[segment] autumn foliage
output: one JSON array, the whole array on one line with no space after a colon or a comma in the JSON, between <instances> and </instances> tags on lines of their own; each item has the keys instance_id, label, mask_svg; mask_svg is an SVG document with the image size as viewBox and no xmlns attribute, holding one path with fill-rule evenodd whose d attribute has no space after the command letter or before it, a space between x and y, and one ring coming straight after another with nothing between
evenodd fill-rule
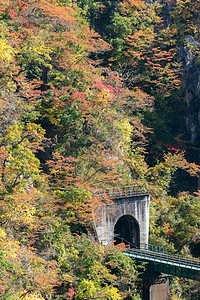
<instances>
[{"instance_id":1,"label":"autumn foliage","mask_svg":"<svg viewBox=\"0 0 200 300\"><path fill-rule=\"evenodd\" d=\"M182 28L185 34L194 34L198 38L194 6L192 1L175 1L173 10L170 15L171 25L167 29L161 14L164 6L146 4L141 0L117 1L112 4L108 1L18 0L2 0L0 4L0 298L8 300L30 299L37 300L51 299L141 299L137 280L138 272L134 261L124 256L119 248L112 246L105 248L97 242L93 221L100 222L99 209L113 203L105 193L100 196L96 191L111 187L136 186L148 189L152 198L150 227L151 241L170 245L172 251L181 250L199 238L198 203L200 195L182 191L172 195L172 186L181 171L188 178L197 178L200 168L194 161L188 162L185 141L176 142L178 138L177 127L172 138L170 134L162 135L162 130L173 132L175 122L171 115L174 107L178 110L181 99L181 77L183 73L175 44L182 42L181 28L182 19L189 18Z\"/></svg>"}]
</instances>

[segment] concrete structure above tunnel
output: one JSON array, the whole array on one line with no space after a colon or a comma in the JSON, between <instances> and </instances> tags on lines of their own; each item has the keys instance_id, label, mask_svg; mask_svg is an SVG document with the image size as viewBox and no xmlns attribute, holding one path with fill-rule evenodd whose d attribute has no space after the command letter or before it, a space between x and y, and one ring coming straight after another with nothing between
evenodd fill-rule
<instances>
[{"instance_id":1,"label":"concrete structure above tunnel","mask_svg":"<svg viewBox=\"0 0 200 300\"><path fill-rule=\"evenodd\" d=\"M122 240L126 242L126 241L132 244L136 247L140 248L142 244L148 244L149 230L149 213L150 197L146 191L142 190L136 190L130 187L126 187L126 189L121 189L116 192L115 190L104 191L109 198L112 199L112 204L107 205L107 206L99 211L99 219L101 220L95 222L95 228L98 239L101 244L107 245L113 241L116 243L120 243Z\"/></svg>"}]
</instances>

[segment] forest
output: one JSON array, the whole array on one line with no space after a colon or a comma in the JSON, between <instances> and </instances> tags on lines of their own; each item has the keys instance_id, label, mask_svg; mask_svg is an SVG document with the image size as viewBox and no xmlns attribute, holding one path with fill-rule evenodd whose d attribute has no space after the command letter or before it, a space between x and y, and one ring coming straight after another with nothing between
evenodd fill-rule
<instances>
[{"instance_id":1,"label":"forest","mask_svg":"<svg viewBox=\"0 0 200 300\"><path fill-rule=\"evenodd\" d=\"M192 140L185 120L187 108L186 93L186 72L187 62L183 54L186 49L198 70L200 63L199 0L169 0L164 1L116 0L0 0L0 300L72 300L79 299L142 300L142 281L139 276L144 269L144 265L122 254L123 245L104 247L89 236L93 230L94 214L98 207L109 201L108 197L96 197L92 191L105 188L132 186L147 190L151 195L149 243L169 247L169 253L198 258L200 254L200 207L199 174L200 170L199 139ZM171 300L199 299L200 291L199 282L173 277L169 279Z\"/></svg>"}]
</instances>

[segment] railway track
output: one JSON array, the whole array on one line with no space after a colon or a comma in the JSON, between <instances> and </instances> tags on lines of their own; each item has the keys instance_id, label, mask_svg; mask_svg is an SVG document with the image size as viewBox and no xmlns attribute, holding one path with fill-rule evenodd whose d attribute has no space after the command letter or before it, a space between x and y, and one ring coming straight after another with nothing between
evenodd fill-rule
<instances>
[{"instance_id":1,"label":"railway track","mask_svg":"<svg viewBox=\"0 0 200 300\"><path fill-rule=\"evenodd\" d=\"M187 268L196 270L200 272L200 261L198 260L185 258L177 256L168 255L168 254L159 253L141 249L128 249L123 253L126 255L132 257L139 258L143 260L161 263L170 264L174 266L178 266L183 268Z\"/></svg>"}]
</instances>

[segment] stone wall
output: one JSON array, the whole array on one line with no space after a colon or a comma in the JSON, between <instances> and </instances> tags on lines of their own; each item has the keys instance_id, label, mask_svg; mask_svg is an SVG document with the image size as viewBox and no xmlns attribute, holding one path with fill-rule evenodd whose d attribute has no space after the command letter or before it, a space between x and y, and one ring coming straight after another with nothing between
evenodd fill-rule
<instances>
[{"instance_id":1,"label":"stone wall","mask_svg":"<svg viewBox=\"0 0 200 300\"><path fill-rule=\"evenodd\" d=\"M125 216L131 216L135 219L139 226L139 237L140 243L148 244L149 230L149 215L150 195L144 196L137 196L118 199L113 200L113 204L108 206L102 211L100 211L100 218L101 220L95 223L95 227L99 242L104 245L108 245L110 241L114 240L114 229L116 224L120 217Z\"/></svg>"}]
</instances>

